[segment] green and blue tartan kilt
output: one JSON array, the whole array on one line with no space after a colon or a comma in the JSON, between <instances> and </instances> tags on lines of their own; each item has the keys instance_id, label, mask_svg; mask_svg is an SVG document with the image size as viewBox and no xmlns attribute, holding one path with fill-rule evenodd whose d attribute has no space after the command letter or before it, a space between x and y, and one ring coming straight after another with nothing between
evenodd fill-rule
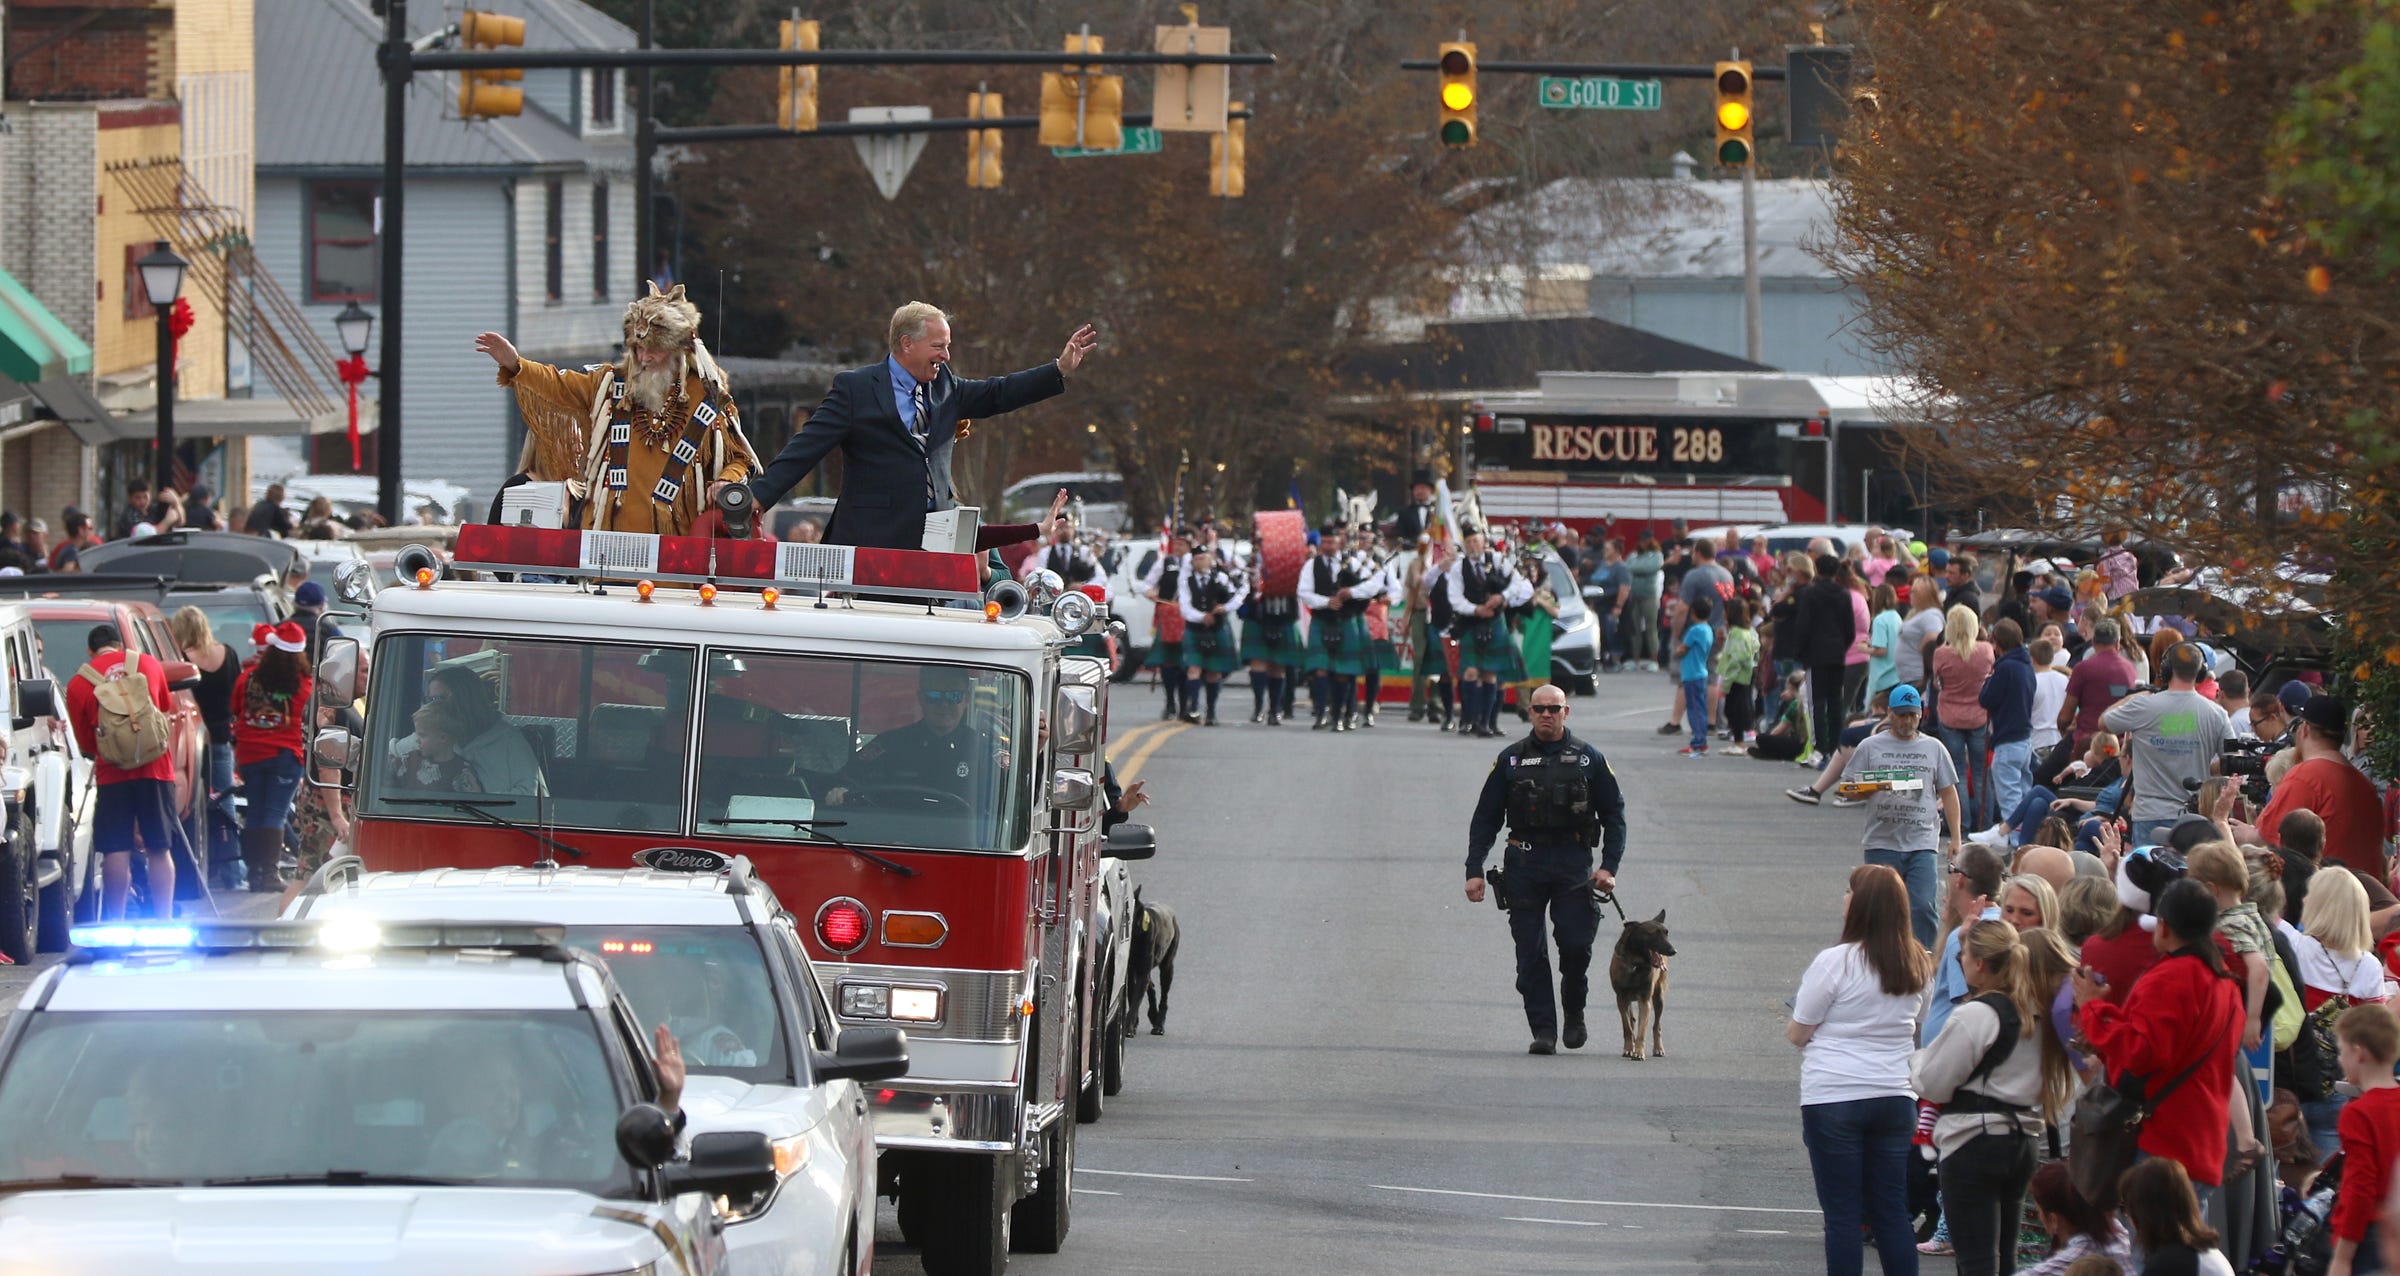
<instances>
[{"instance_id":1,"label":"green and blue tartan kilt","mask_svg":"<svg viewBox=\"0 0 2400 1276\"><path fill-rule=\"evenodd\" d=\"M1460 670L1472 668L1503 682L1523 680L1526 675L1520 651L1503 618L1497 615L1480 621L1470 620L1458 629Z\"/></svg>"},{"instance_id":2,"label":"green and blue tartan kilt","mask_svg":"<svg viewBox=\"0 0 2400 1276\"><path fill-rule=\"evenodd\" d=\"M1181 646L1182 660L1187 668L1197 668L1205 672L1228 673L1242 668L1244 658L1234 621L1228 616L1214 632L1217 640L1213 648L1203 645L1210 631L1198 624L1187 625Z\"/></svg>"},{"instance_id":3,"label":"green and blue tartan kilt","mask_svg":"<svg viewBox=\"0 0 2400 1276\"><path fill-rule=\"evenodd\" d=\"M1383 639L1371 639L1372 661L1369 672L1384 669L1401 667L1396 646L1389 638Z\"/></svg>"},{"instance_id":4,"label":"green and blue tartan kilt","mask_svg":"<svg viewBox=\"0 0 2400 1276\"><path fill-rule=\"evenodd\" d=\"M1153 669L1168 667L1180 667L1187 663L1183 641L1168 642L1154 637L1143 659L1143 667Z\"/></svg>"},{"instance_id":5,"label":"green and blue tartan kilt","mask_svg":"<svg viewBox=\"0 0 2400 1276\"><path fill-rule=\"evenodd\" d=\"M1305 667L1312 672L1322 671L1337 675L1360 675L1367 672L1372 654L1366 632L1363 614L1322 622L1313 616L1306 648ZM1341 635L1339 651L1328 647L1327 637L1337 633Z\"/></svg>"},{"instance_id":6,"label":"green and blue tartan kilt","mask_svg":"<svg viewBox=\"0 0 2400 1276\"><path fill-rule=\"evenodd\" d=\"M1300 629L1296 621L1279 624L1251 618L1242 622L1239 652L1241 660L1263 662L1273 665L1297 666L1303 659Z\"/></svg>"}]
</instances>

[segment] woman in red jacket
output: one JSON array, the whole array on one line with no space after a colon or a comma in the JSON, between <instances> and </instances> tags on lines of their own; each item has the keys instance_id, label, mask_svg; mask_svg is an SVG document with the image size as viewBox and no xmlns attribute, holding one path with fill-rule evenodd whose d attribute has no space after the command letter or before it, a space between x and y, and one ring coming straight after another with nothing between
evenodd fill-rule
<instances>
[{"instance_id":1,"label":"woman in red jacket","mask_svg":"<svg viewBox=\"0 0 2400 1276\"><path fill-rule=\"evenodd\" d=\"M2234 1063L2243 1024L2242 989L2226 967L2213 935L2218 910L2207 888L2185 878L2168 885L2152 903L2158 926L2154 943L2165 956L2135 983L2120 1005L2106 1001L2108 991L2085 966L2072 977L2080 1030L2112 1077L2138 1076L2153 1097L2189 1068L2192 1074L2164 1096L2142 1128L2137 1147L2144 1156L2170 1158L2184 1166L2205 1208L2221 1183L2227 1150Z\"/></svg>"},{"instance_id":2,"label":"woman in red jacket","mask_svg":"<svg viewBox=\"0 0 2400 1276\"><path fill-rule=\"evenodd\" d=\"M232 693L235 759L247 801L242 842L251 892L282 891L280 871L286 825L302 778L313 685L306 665L307 633L298 623L288 621L278 626L258 625L253 636L259 654L237 679Z\"/></svg>"}]
</instances>

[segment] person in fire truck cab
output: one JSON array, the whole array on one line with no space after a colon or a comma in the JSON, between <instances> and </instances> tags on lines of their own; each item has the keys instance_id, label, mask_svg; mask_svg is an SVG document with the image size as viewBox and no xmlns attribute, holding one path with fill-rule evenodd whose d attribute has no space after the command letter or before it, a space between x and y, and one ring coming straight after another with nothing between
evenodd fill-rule
<instances>
[{"instance_id":1,"label":"person in fire truck cab","mask_svg":"<svg viewBox=\"0 0 2400 1276\"><path fill-rule=\"evenodd\" d=\"M476 337L476 349L492 358L499 367L499 384L513 390L528 433L520 469L536 481L564 481L580 509L583 529L687 535L724 486L747 481L759 462L743 434L725 374L699 338L700 313L679 284L663 292L652 281L649 294L628 306L623 323L625 354L617 363L570 370L522 358L507 337L488 331Z\"/></svg>"},{"instance_id":2,"label":"person in fire truck cab","mask_svg":"<svg viewBox=\"0 0 2400 1276\"><path fill-rule=\"evenodd\" d=\"M879 734L855 754L823 795L828 804L876 803L879 790L918 795L937 793L965 807L977 775L989 768L1006 769L993 740L985 734L964 724L972 691L967 671L956 667L924 666L919 671L920 720Z\"/></svg>"},{"instance_id":3,"label":"person in fire truck cab","mask_svg":"<svg viewBox=\"0 0 2400 1276\"><path fill-rule=\"evenodd\" d=\"M392 746L394 778L413 787L494 794L530 795L548 793L541 765L530 743L503 715L488 683L470 668L452 665L435 668L427 680L425 700L445 706L440 722L453 728L447 744L465 765L447 774L450 782L434 784L418 776L427 744L413 732Z\"/></svg>"}]
</instances>

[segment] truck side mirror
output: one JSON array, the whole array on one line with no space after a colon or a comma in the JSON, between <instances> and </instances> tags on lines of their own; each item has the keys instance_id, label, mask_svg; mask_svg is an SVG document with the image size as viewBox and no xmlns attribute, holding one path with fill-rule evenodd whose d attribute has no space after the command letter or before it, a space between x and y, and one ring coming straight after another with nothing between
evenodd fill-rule
<instances>
[{"instance_id":1,"label":"truck side mirror","mask_svg":"<svg viewBox=\"0 0 2400 1276\"><path fill-rule=\"evenodd\" d=\"M14 729L23 729L33 726L39 719L61 717L57 701L56 683L47 677L21 680L17 685L17 704L13 723Z\"/></svg>"},{"instance_id":2,"label":"truck side mirror","mask_svg":"<svg viewBox=\"0 0 2400 1276\"><path fill-rule=\"evenodd\" d=\"M328 769L340 771L354 770L357 760L357 737L345 728L336 726L319 729L311 740L310 763L311 771Z\"/></svg>"},{"instance_id":3,"label":"truck side mirror","mask_svg":"<svg viewBox=\"0 0 2400 1276\"><path fill-rule=\"evenodd\" d=\"M1096 751L1100 743L1100 718L1097 707L1097 691L1093 687L1068 683L1058 688L1050 721L1052 745L1062 754L1086 754Z\"/></svg>"},{"instance_id":4,"label":"truck side mirror","mask_svg":"<svg viewBox=\"0 0 2400 1276\"><path fill-rule=\"evenodd\" d=\"M316 702L322 707L340 707L349 705L359 697L360 646L357 640L337 637L325 640L316 675Z\"/></svg>"},{"instance_id":5,"label":"truck side mirror","mask_svg":"<svg viewBox=\"0 0 2400 1276\"><path fill-rule=\"evenodd\" d=\"M1153 859L1158 851L1154 828L1145 824L1121 823L1107 833L1104 856L1128 861Z\"/></svg>"},{"instance_id":6,"label":"truck side mirror","mask_svg":"<svg viewBox=\"0 0 2400 1276\"><path fill-rule=\"evenodd\" d=\"M751 1131L716 1131L693 1135L689 1159L664 1165L663 1178L669 1192L691 1192L737 1199L769 1193L778 1183L773 1147L765 1134Z\"/></svg>"},{"instance_id":7,"label":"truck side mirror","mask_svg":"<svg viewBox=\"0 0 2400 1276\"><path fill-rule=\"evenodd\" d=\"M615 1129L616 1144L621 1156L630 1164L642 1169L656 1169L672 1160L676 1150L676 1136L671 1120L666 1112L655 1104L639 1103L630 1107L618 1118Z\"/></svg>"},{"instance_id":8,"label":"truck side mirror","mask_svg":"<svg viewBox=\"0 0 2400 1276\"><path fill-rule=\"evenodd\" d=\"M1098 796L1098 787L1090 771L1076 768L1061 768L1052 775L1049 788L1049 804L1053 809L1078 811L1089 809Z\"/></svg>"},{"instance_id":9,"label":"truck side mirror","mask_svg":"<svg viewBox=\"0 0 2400 1276\"><path fill-rule=\"evenodd\" d=\"M861 1027L843 1030L838 1034L833 1052L816 1054L811 1068L819 1081L850 1079L863 1082L884 1080L906 1075L910 1060L905 1030L894 1027Z\"/></svg>"}]
</instances>

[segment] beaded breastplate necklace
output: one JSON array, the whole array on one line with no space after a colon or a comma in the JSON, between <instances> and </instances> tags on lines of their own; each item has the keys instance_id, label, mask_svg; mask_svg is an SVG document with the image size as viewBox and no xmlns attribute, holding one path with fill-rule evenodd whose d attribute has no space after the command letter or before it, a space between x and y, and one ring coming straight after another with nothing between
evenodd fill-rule
<instances>
[{"instance_id":1,"label":"beaded breastplate necklace","mask_svg":"<svg viewBox=\"0 0 2400 1276\"><path fill-rule=\"evenodd\" d=\"M622 376L610 384L612 408L608 440L609 453L603 485L612 495L612 501L621 501L628 484L628 457L634 435L638 431L647 445L668 450L668 459L649 497L658 505L672 505L681 495L688 470L699 455L700 441L721 415L713 388L686 419L682 412L684 389L680 384L671 391L657 414L642 410L629 399Z\"/></svg>"}]
</instances>

